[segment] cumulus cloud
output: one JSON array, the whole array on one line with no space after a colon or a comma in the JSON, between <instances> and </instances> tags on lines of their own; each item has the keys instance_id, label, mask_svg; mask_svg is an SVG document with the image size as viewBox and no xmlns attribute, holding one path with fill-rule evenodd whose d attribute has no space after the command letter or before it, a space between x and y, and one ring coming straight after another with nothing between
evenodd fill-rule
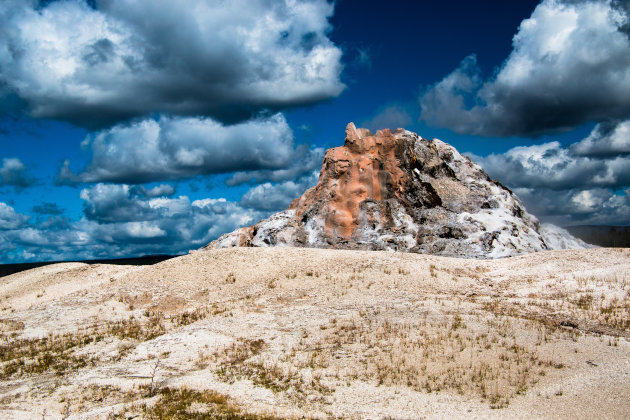
<instances>
[{"instance_id":1,"label":"cumulus cloud","mask_svg":"<svg viewBox=\"0 0 630 420\"><path fill-rule=\"evenodd\" d=\"M256 222L262 214L241 207L237 203L229 202L224 199L208 199L191 201L185 196L170 198L163 197L147 198L132 195L130 187L126 185L108 186L99 183L93 187L82 191L82 197L85 201L84 211L86 215L85 227L93 241L103 242L123 248L138 243L148 243L145 249L163 252L179 252L204 245L221 234L246 224ZM103 191L109 187L115 187L119 190L114 193Z\"/></svg>"},{"instance_id":2,"label":"cumulus cloud","mask_svg":"<svg viewBox=\"0 0 630 420\"><path fill-rule=\"evenodd\" d=\"M239 171L233 174L225 183L229 186L233 186L245 183L261 183L267 181L277 182L290 181L294 181L299 183L310 182L303 179L311 179L313 172L318 173L321 168L325 151L323 148L308 148L303 146L296 149L295 158L284 168L272 170L271 169L250 171Z\"/></svg>"},{"instance_id":3,"label":"cumulus cloud","mask_svg":"<svg viewBox=\"0 0 630 420\"><path fill-rule=\"evenodd\" d=\"M281 113L267 118L253 120L227 126L208 118L188 117L161 117L157 120L147 119L129 124L122 124L93 134L83 142L83 146L91 151L92 156L91 163L78 174L72 173L67 160L57 175L57 183L104 182L141 183L176 179L207 174L227 173L235 171L275 170L287 168L304 153L294 147L292 131Z\"/></svg>"},{"instance_id":4,"label":"cumulus cloud","mask_svg":"<svg viewBox=\"0 0 630 420\"><path fill-rule=\"evenodd\" d=\"M431 124L448 128L460 133L488 136L530 136L550 132L568 130L588 121L605 121L611 119L625 119L630 117L630 13L627 3L611 0L590 0L576 1L544 0L534 11L529 19L523 21L513 39L513 51L491 79L483 81L475 56L467 57L456 70L426 91L420 98L421 119Z\"/></svg>"},{"instance_id":5,"label":"cumulus cloud","mask_svg":"<svg viewBox=\"0 0 630 420\"><path fill-rule=\"evenodd\" d=\"M571 146L571 151L578 155L603 157L630 154L630 120L619 122L599 124L595 130L586 138L579 142Z\"/></svg>"},{"instance_id":6,"label":"cumulus cloud","mask_svg":"<svg viewBox=\"0 0 630 420\"><path fill-rule=\"evenodd\" d=\"M85 217L77 221L51 217L46 222L35 225L28 222L28 216L17 213L5 203L0 203L0 229L4 230L0 238L0 261L49 260L111 258L158 254L175 254L201 247L222 234L233 230L241 226L254 223L268 214L244 207L221 198L215 199L191 200L185 196L171 198L164 196L150 197L134 192L134 186L98 184L82 190Z\"/></svg>"},{"instance_id":7,"label":"cumulus cloud","mask_svg":"<svg viewBox=\"0 0 630 420\"><path fill-rule=\"evenodd\" d=\"M27 174L26 166L17 158L3 158L0 167L0 186L12 186L18 188L23 188L32 186L36 181Z\"/></svg>"},{"instance_id":8,"label":"cumulus cloud","mask_svg":"<svg viewBox=\"0 0 630 420\"><path fill-rule=\"evenodd\" d=\"M22 226L28 221L29 217L25 215L15 212L14 208L10 206L5 203L0 202L0 230L16 229Z\"/></svg>"},{"instance_id":9,"label":"cumulus cloud","mask_svg":"<svg viewBox=\"0 0 630 420\"><path fill-rule=\"evenodd\" d=\"M395 105L391 105L383 109L372 118L360 123L360 126L370 129L372 131L388 128L394 130L398 128L406 128L412 121L409 113L403 108Z\"/></svg>"},{"instance_id":10,"label":"cumulus cloud","mask_svg":"<svg viewBox=\"0 0 630 420\"><path fill-rule=\"evenodd\" d=\"M564 189L579 186L619 187L628 184L630 171L623 166L630 167L630 159L619 157L609 160L602 160L572 155L569 149L564 148L557 142L552 142L540 145L516 147L503 154L493 154L477 160L492 177L496 178L509 186L516 185L529 188L537 188Z\"/></svg>"},{"instance_id":11,"label":"cumulus cloud","mask_svg":"<svg viewBox=\"0 0 630 420\"><path fill-rule=\"evenodd\" d=\"M163 196L170 196L175 193L175 189L171 185L165 184L161 184L151 188L147 188L142 185L133 186L132 190L134 194L148 198Z\"/></svg>"},{"instance_id":12,"label":"cumulus cloud","mask_svg":"<svg viewBox=\"0 0 630 420\"><path fill-rule=\"evenodd\" d=\"M295 181L287 181L274 184L267 182L252 188L244 194L239 203L244 207L267 211L272 210L277 211L286 209L294 199L300 197L305 190L313 186L317 183L318 175L319 171L314 171L308 176L302 177Z\"/></svg>"},{"instance_id":13,"label":"cumulus cloud","mask_svg":"<svg viewBox=\"0 0 630 420\"><path fill-rule=\"evenodd\" d=\"M152 220L161 217L160 212L156 211L151 207L149 202L139 199L137 195L132 195L132 189L127 185L98 184L90 188L83 189L80 194L81 199L84 200L84 212L88 220L93 220L99 222L130 222Z\"/></svg>"},{"instance_id":14,"label":"cumulus cloud","mask_svg":"<svg viewBox=\"0 0 630 420\"><path fill-rule=\"evenodd\" d=\"M510 186L528 188L543 188L559 190L578 187L619 188L630 185L630 156L625 155L602 156L600 152L610 146L610 138L606 136L600 136L601 128L598 124L587 138L568 147L562 147L559 142L553 142L537 145L515 147L502 154L491 154L483 158L475 157L476 161L493 177ZM595 152L589 155L584 152L590 150Z\"/></svg>"},{"instance_id":15,"label":"cumulus cloud","mask_svg":"<svg viewBox=\"0 0 630 420\"><path fill-rule=\"evenodd\" d=\"M528 210L543 220L560 226L581 225L630 225L630 188L617 193L605 188L577 188L559 191L546 189L516 188L515 192L525 204Z\"/></svg>"},{"instance_id":16,"label":"cumulus cloud","mask_svg":"<svg viewBox=\"0 0 630 420\"><path fill-rule=\"evenodd\" d=\"M324 148L314 148L308 149L304 147L300 149L301 155L299 159L294 160L287 168L275 170L265 170L237 172L226 181L227 185L232 186L244 183L261 184L249 189L241 198L240 205L247 208L263 211L278 211L286 209L293 200L298 197L307 189L314 186L317 182L323 159L324 153Z\"/></svg>"},{"instance_id":17,"label":"cumulus cloud","mask_svg":"<svg viewBox=\"0 0 630 420\"><path fill-rule=\"evenodd\" d=\"M564 147L557 141L538 145L515 147L502 154L491 154L485 157L472 156L490 175L514 190L525 203L529 211L546 220L565 225L578 223L601 224L630 223L630 154L618 154L624 147L625 138L618 137L627 129L629 121L622 121L614 127L602 124L597 125L585 139Z\"/></svg>"},{"instance_id":18,"label":"cumulus cloud","mask_svg":"<svg viewBox=\"0 0 630 420\"><path fill-rule=\"evenodd\" d=\"M40 3L33 0L5 0L0 14L0 83L9 93L18 97L32 117L59 119L89 128L103 128L122 121L155 113L209 116L224 122L243 120L263 110L275 110L312 103L336 96L345 88L340 79L342 53L328 37L334 5L326 0L247 0L221 1L193 0L183 3L166 0L155 0L148 3L131 0L110 0L95 2L72 0Z\"/></svg>"}]
</instances>

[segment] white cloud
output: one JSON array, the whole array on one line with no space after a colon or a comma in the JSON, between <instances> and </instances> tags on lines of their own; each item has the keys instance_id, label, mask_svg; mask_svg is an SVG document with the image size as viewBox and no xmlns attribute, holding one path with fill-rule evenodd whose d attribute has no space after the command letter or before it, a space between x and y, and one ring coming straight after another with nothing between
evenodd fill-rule
<instances>
[{"instance_id":1,"label":"white cloud","mask_svg":"<svg viewBox=\"0 0 630 420\"><path fill-rule=\"evenodd\" d=\"M630 119L619 123L610 124L600 124L589 136L578 143L571 146L571 151L578 155L593 156L608 156L615 155L630 154Z\"/></svg>"},{"instance_id":2,"label":"white cloud","mask_svg":"<svg viewBox=\"0 0 630 420\"><path fill-rule=\"evenodd\" d=\"M513 51L493 78L483 83L474 56L466 58L459 68L426 91L420 99L422 110L421 118L432 124L449 128L457 132L487 136L536 135L547 132L568 130L588 121L630 118L630 36L625 30L629 24L628 9L611 0L575 1L544 0L534 11L529 19L524 20L513 40Z\"/></svg>"},{"instance_id":3,"label":"white cloud","mask_svg":"<svg viewBox=\"0 0 630 420\"><path fill-rule=\"evenodd\" d=\"M137 194L148 198L164 196L170 196L175 193L175 189L171 185L165 184L161 184L151 188L147 188L141 185L133 187L133 191Z\"/></svg>"},{"instance_id":4,"label":"white cloud","mask_svg":"<svg viewBox=\"0 0 630 420\"><path fill-rule=\"evenodd\" d=\"M110 248L125 250L133 254L135 249L144 249L143 253L171 253L184 251L202 246L221 234L235 229L245 224L252 224L261 218L264 214L243 208L237 204L223 199L210 199L192 202L185 196L170 198L166 197L147 199L129 194L121 204L120 198L113 194L108 198L119 203L118 210L106 203L107 197L100 197L96 194L87 194L86 209L97 208L98 212L86 212L87 219L83 221L85 229L91 241L107 243ZM119 212L129 215L126 219L118 216ZM102 202L97 206L94 199ZM119 209L125 207L124 211ZM94 189L102 184L98 184Z\"/></svg>"},{"instance_id":5,"label":"white cloud","mask_svg":"<svg viewBox=\"0 0 630 420\"><path fill-rule=\"evenodd\" d=\"M158 120L148 119L129 124L121 124L94 134L83 143L92 153L91 163L79 174L73 174L67 161L60 170L56 181L61 183L92 182L112 182L141 183L236 171L276 170L288 168L303 152L294 148L292 131L281 113L264 119L256 119L228 126L207 118L161 116Z\"/></svg>"},{"instance_id":6,"label":"white cloud","mask_svg":"<svg viewBox=\"0 0 630 420\"><path fill-rule=\"evenodd\" d=\"M84 213L89 220L94 220L100 222L126 222L148 220L156 218L160 214L151 210L148 202L132 195L128 185L97 184L97 185L81 190L80 197L84 202Z\"/></svg>"},{"instance_id":7,"label":"white cloud","mask_svg":"<svg viewBox=\"0 0 630 420\"><path fill-rule=\"evenodd\" d=\"M7 203L0 202L0 230L16 229L24 225L28 221L29 217L25 215L15 212L14 208L6 204Z\"/></svg>"},{"instance_id":8,"label":"white cloud","mask_svg":"<svg viewBox=\"0 0 630 420\"><path fill-rule=\"evenodd\" d=\"M243 195L240 204L245 207L261 210L273 210L277 211L286 209L293 200L301 196L305 190L315 185L318 179L319 171L313 171L310 175L302 177L295 181L287 181L274 184L267 182L252 188Z\"/></svg>"},{"instance_id":9,"label":"white cloud","mask_svg":"<svg viewBox=\"0 0 630 420\"><path fill-rule=\"evenodd\" d=\"M127 234L131 237L136 238L140 238L144 239L149 238L153 239L154 238L164 237L168 234L155 224L148 222L130 222L122 225L122 227Z\"/></svg>"},{"instance_id":10,"label":"white cloud","mask_svg":"<svg viewBox=\"0 0 630 420\"><path fill-rule=\"evenodd\" d=\"M596 188L608 187L613 188L621 188L630 185L630 155L610 156L597 153L590 156L576 153L576 151L587 152L587 145L589 150L600 151L607 147L609 137L603 137L602 144L593 139L597 138L601 128L597 125L587 138L568 147L562 147L559 142L552 142L539 145L525 146L518 146L502 154L491 154L485 157L475 157L476 161L493 177L511 187L518 188L543 188L560 190L579 187Z\"/></svg>"},{"instance_id":11,"label":"white cloud","mask_svg":"<svg viewBox=\"0 0 630 420\"><path fill-rule=\"evenodd\" d=\"M23 260L38 260L91 259L125 257L153 254L177 254L201 247L222 234L248 224L252 224L268 215L268 213L246 208L224 199L209 199L190 201L187 196L172 197L149 197L135 193L135 188L128 185L112 185L98 184L81 191L81 197L84 201L84 218L77 221L49 218L50 223L28 224L28 216L17 213L5 203L0 203L0 227L3 231L0 237L0 261Z\"/></svg>"},{"instance_id":12,"label":"white cloud","mask_svg":"<svg viewBox=\"0 0 630 420\"><path fill-rule=\"evenodd\" d=\"M232 0L192 0L184 2L156 0L147 3L133 0L100 0L94 9L82 0L57 1L38 7L38 2L13 0L4 2L0 15L0 83L24 100L33 117L60 119L88 127L104 127L120 121L157 112L185 115L206 115L225 121L245 119L263 109L278 109L312 103L338 95L345 87L339 80L341 69L341 51L327 37L334 5L324 0Z\"/></svg>"},{"instance_id":13,"label":"white cloud","mask_svg":"<svg viewBox=\"0 0 630 420\"><path fill-rule=\"evenodd\" d=\"M0 167L0 186L13 186L19 188L27 187L33 185L35 181L27 174L26 167L19 158L3 158Z\"/></svg>"},{"instance_id":14,"label":"white cloud","mask_svg":"<svg viewBox=\"0 0 630 420\"><path fill-rule=\"evenodd\" d=\"M312 148L308 149L305 145L296 149L294 158L285 168L277 169L265 169L250 171L238 171L227 180L226 184L230 186L238 185L244 183L261 183L267 181L277 182L288 181L302 182L301 179L310 177L313 172L319 173L322 166L325 150L322 148Z\"/></svg>"},{"instance_id":15,"label":"white cloud","mask_svg":"<svg viewBox=\"0 0 630 420\"><path fill-rule=\"evenodd\" d=\"M557 190L528 188L517 188L513 191L523 200L528 210L543 220L560 226L581 225L625 225L630 224L630 188L615 194L610 189L600 188L576 188L564 190Z\"/></svg>"},{"instance_id":16,"label":"white cloud","mask_svg":"<svg viewBox=\"0 0 630 420\"><path fill-rule=\"evenodd\" d=\"M566 225L578 223L603 224L619 224L630 223L630 198L628 194L630 183L630 154L615 155L623 145L616 137L626 129L627 121L614 126L597 125L585 139L564 148L558 141L537 145L515 147L502 154L494 154L484 157L473 156L474 160L481 165L488 174L514 190L524 202L529 211L541 218L554 223Z\"/></svg>"}]
</instances>

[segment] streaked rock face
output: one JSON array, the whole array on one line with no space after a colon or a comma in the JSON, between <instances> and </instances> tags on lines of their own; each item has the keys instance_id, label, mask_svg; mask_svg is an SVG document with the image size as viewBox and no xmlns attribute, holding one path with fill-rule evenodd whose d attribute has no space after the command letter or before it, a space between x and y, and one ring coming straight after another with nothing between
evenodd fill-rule
<instances>
[{"instance_id":1,"label":"streaked rock face","mask_svg":"<svg viewBox=\"0 0 630 420\"><path fill-rule=\"evenodd\" d=\"M373 136L367 129L358 129L351 123L346 127L345 146L329 149L326 153L317 185L295 200L288 209L256 224L222 236L206 247L219 248L238 246L288 246L349 249L392 250L469 257L499 257L549 249L583 247L588 246L558 227L541 227L537 219L528 213L518 198L508 189L492 179L478 166L451 146L437 139L427 140L403 129L378 131Z\"/></svg>"}]
</instances>

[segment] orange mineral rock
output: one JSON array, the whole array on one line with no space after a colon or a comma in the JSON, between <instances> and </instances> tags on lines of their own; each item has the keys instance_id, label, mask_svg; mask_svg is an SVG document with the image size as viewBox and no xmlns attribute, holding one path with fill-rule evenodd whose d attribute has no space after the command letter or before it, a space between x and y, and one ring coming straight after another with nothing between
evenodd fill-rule
<instances>
[{"instance_id":1,"label":"orange mineral rock","mask_svg":"<svg viewBox=\"0 0 630 420\"><path fill-rule=\"evenodd\" d=\"M326 151L317 185L292 202L287 210L277 213L253 226L224 235L206 247L215 248L237 246L285 246L330 247L349 249L384 249L472 257L499 257L560 247L581 247L587 245L557 227L540 226L536 218L528 213L520 201L511 191L492 179L478 166L451 146L439 140L426 140L411 132L398 128L393 134L388 128L374 133L349 123L346 129L344 145Z\"/></svg>"}]
</instances>

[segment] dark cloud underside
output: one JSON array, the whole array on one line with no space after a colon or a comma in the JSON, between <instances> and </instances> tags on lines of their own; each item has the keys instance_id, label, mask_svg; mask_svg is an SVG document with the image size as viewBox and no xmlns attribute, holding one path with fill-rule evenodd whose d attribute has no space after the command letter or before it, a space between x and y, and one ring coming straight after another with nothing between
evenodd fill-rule
<instances>
[{"instance_id":1,"label":"dark cloud underside","mask_svg":"<svg viewBox=\"0 0 630 420\"><path fill-rule=\"evenodd\" d=\"M607 124L598 124L586 138L567 147L563 147L557 141L539 145L515 147L502 154L494 154L484 157L473 157L490 175L515 190L525 203L530 211L542 218L562 225L579 224L630 224L630 137L628 133L630 126L630 119L611 126Z\"/></svg>"},{"instance_id":2,"label":"dark cloud underside","mask_svg":"<svg viewBox=\"0 0 630 420\"><path fill-rule=\"evenodd\" d=\"M156 0L148 3L129 0L99 1L97 9L81 1L59 1L40 5L20 0L4 0L0 15L0 86L18 97L32 117L59 119L90 128L103 128L122 121L161 112L182 115L205 115L227 123L247 119L263 110L276 110L313 103L338 95L344 87L339 78L341 71L341 51L327 37L333 5L324 0L306 1L237 0L233 1L191 0L184 4L167 0Z\"/></svg>"},{"instance_id":3,"label":"dark cloud underside","mask_svg":"<svg viewBox=\"0 0 630 420\"><path fill-rule=\"evenodd\" d=\"M57 183L87 183L104 182L141 183L185 178L203 175L241 171L285 170L303 155L304 151L294 147L293 134L284 117L280 113L268 118L252 120L233 125L226 126L208 118L176 117L162 117L158 120L148 119L129 124L123 124L92 134L84 141L83 146L92 152L92 162L78 174L73 174L67 161L57 176Z\"/></svg>"},{"instance_id":4,"label":"dark cloud underside","mask_svg":"<svg viewBox=\"0 0 630 420\"><path fill-rule=\"evenodd\" d=\"M513 51L494 77L484 82L474 56L467 57L457 69L438 83L430 87L420 98L422 110L421 118L431 124L452 129L456 132L486 136L535 136L545 133L570 130L588 121L602 121L630 118L630 38L627 30L629 22L627 3L604 1L565 1L545 0L535 10L530 18L523 21L513 40Z\"/></svg>"}]
</instances>

